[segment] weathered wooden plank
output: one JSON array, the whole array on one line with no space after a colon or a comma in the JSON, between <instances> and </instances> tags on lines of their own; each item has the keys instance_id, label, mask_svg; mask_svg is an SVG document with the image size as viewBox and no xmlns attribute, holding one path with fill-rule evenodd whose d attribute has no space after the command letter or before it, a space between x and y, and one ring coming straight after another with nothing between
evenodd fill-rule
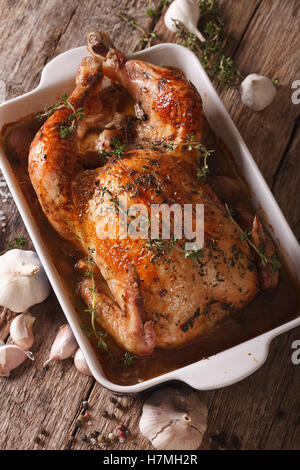
<instances>
[{"instance_id":1,"label":"weathered wooden plank","mask_svg":"<svg viewBox=\"0 0 300 470\"><path fill-rule=\"evenodd\" d=\"M86 43L85 37L87 32L94 29L99 29L109 33L115 45L127 53L133 51L137 43L141 36L141 32L129 28L126 23L116 16L121 12L124 12L135 19L147 32L151 26L152 20L146 13L148 4L147 0L143 0L99 1L87 0L84 2L79 2L78 7L75 12L69 25L67 33L62 36L59 41L56 48L55 55L73 47L77 47ZM160 3L159 0L152 0L153 8Z\"/></svg>"},{"instance_id":2,"label":"weathered wooden plank","mask_svg":"<svg viewBox=\"0 0 300 470\"><path fill-rule=\"evenodd\" d=\"M273 192L281 208L292 228L296 236L300 239L300 215L299 211L300 203L300 194L299 190L300 184L300 126L298 125L294 131L290 145L283 157L282 163L278 172L274 177Z\"/></svg>"},{"instance_id":3,"label":"weathered wooden plank","mask_svg":"<svg viewBox=\"0 0 300 470\"><path fill-rule=\"evenodd\" d=\"M229 56L233 52L243 36L244 32L254 13L261 2L261 0L250 0L252 1L242 0L234 3L226 0L219 0L218 2L220 17L226 24L226 31L234 40L227 43L226 52ZM155 30L157 31L162 42L178 42L175 34L171 32L165 27L164 20L164 14L168 7L165 7L162 15L156 26Z\"/></svg>"},{"instance_id":4,"label":"weathered wooden plank","mask_svg":"<svg viewBox=\"0 0 300 470\"><path fill-rule=\"evenodd\" d=\"M241 105L239 91L225 90L221 92L221 96L229 112L245 140L267 181L271 185L278 165L289 141L296 119L299 114L299 108L291 103L291 84L300 74L300 64L297 58L300 45L299 28L300 21L299 4L296 0L265 0L261 4L252 19L251 23L240 44L235 57L240 69L244 75L255 72L265 75L271 78L279 78L280 87L273 104L260 113L253 112L246 107Z\"/></svg>"},{"instance_id":5,"label":"weathered wooden plank","mask_svg":"<svg viewBox=\"0 0 300 470\"><path fill-rule=\"evenodd\" d=\"M235 449L239 448L251 450L256 449L298 449L300 444L299 427L299 407L298 392L300 384L299 366L291 364L291 345L294 339L299 338L300 329L299 328L274 340L271 345L268 358L262 368L248 378L241 382L217 391L206 392L202 397L208 407L208 429L201 447L206 449L215 448ZM289 437L285 439L288 431Z\"/></svg>"},{"instance_id":6,"label":"weathered wooden plank","mask_svg":"<svg viewBox=\"0 0 300 470\"><path fill-rule=\"evenodd\" d=\"M39 316L36 323L35 366L27 362L13 373L11 378L0 380L0 396L8 397L0 412L0 448L39 448L33 441L41 424L50 434L44 438L44 447L56 449L64 448L70 434L76 433L77 439L72 448L88 448L81 440L82 433L89 434L95 430L108 434L120 422L128 425L133 435L124 442L109 444L106 448L151 448L151 444L138 434L138 423L144 395L133 399L129 397L116 398L121 407L110 401L112 394L97 384L93 388L93 380L77 373L70 360L54 365L46 371L40 369L49 351L57 326L65 321L54 295L47 302L32 310ZM86 29L100 27L109 31L118 46L128 50L133 48L138 37L136 32L129 34L126 25L115 18L114 13L129 7L128 13L133 15L147 29L150 25L150 19L145 17L146 1L99 1L25 0L21 2L2 0L4 5L1 12L0 37L7 38L6 30L12 31L8 41L1 49L0 62L0 78L7 83L8 98L23 93L37 85L42 66L55 55L71 47L83 44ZM199 394L209 407L209 427L201 448L221 447L238 448L299 448L299 412L297 394L299 387L299 368L290 363L291 341L299 338L299 329L277 339L271 347L271 353L264 368L246 380L227 389ZM284 43L283 51L287 51L287 43L296 48L294 31L295 21L293 2L282 2L286 8L279 12L292 30L291 36L286 30L278 45L277 36L282 21L275 16L276 11L268 1L263 3L257 0L236 2L220 0L222 14L229 19L228 27L241 42L237 57L243 68L263 64L264 51L246 60L247 51L256 50L259 36L270 29L270 35L264 47L270 47L269 57L275 56ZM284 190L291 175L298 167L296 154L299 137L297 133L275 179L274 189L276 197L283 198L281 204L286 205L288 196ZM7 214L8 224L6 232L0 235L0 249L6 247L8 241L15 237L24 235L24 227L12 201L2 205L0 200L0 208ZM257 136L251 130L254 121L250 120L248 128L240 116L244 111L236 94L222 90L221 95L237 122L241 119L246 140ZM91 405L91 426L86 423L78 432L76 423L82 399L88 397ZM273 177L285 146L278 143L276 147L276 162L269 171ZM265 118L274 134L281 121L277 118L272 123L272 115ZM282 83L289 83L293 70L286 77L277 73ZM117 416L109 421L101 415L105 410ZM290 221L298 227L293 215L293 207L289 204ZM0 319L0 330L2 337L7 334L7 325L1 325ZM266 71L273 73L272 62L270 57ZM285 110L288 122L292 121L289 108ZM286 97L284 90L279 92L278 99ZM283 58L281 52L277 64L281 65ZM250 22L249 31L244 36L244 31ZM260 12L264 3L269 7ZM240 58L240 49L245 56ZM265 133L266 127L259 132Z\"/></svg>"}]
</instances>

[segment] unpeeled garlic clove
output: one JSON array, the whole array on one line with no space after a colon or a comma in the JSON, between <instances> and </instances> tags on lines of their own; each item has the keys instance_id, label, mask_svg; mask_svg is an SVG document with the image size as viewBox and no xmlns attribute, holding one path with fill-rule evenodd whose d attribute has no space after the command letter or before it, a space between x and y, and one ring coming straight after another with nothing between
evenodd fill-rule
<instances>
[{"instance_id":1,"label":"unpeeled garlic clove","mask_svg":"<svg viewBox=\"0 0 300 470\"><path fill-rule=\"evenodd\" d=\"M254 73L249 75L245 78L241 84L241 98L243 103L251 109L255 111L261 111L271 104L277 92L275 87L270 79L264 76Z\"/></svg>"},{"instance_id":2,"label":"unpeeled garlic clove","mask_svg":"<svg viewBox=\"0 0 300 470\"><path fill-rule=\"evenodd\" d=\"M10 326L10 334L12 339L15 344L19 346L25 350L29 350L32 346L34 341L33 330L33 325L35 321L35 317L33 317L29 312L25 312L15 317Z\"/></svg>"},{"instance_id":3,"label":"unpeeled garlic clove","mask_svg":"<svg viewBox=\"0 0 300 470\"><path fill-rule=\"evenodd\" d=\"M165 25L170 31L175 32L177 31L176 22L181 22L186 27L188 31L196 35L201 42L205 42L205 39L198 29L197 26L200 16L200 9L194 0L174 0L169 7L165 15L164 19Z\"/></svg>"},{"instance_id":4,"label":"unpeeled garlic clove","mask_svg":"<svg viewBox=\"0 0 300 470\"><path fill-rule=\"evenodd\" d=\"M149 397L144 404L142 415L140 422L140 430L143 435L148 438L156 449L165 450L197 450L201 443L207 426L207 408L199 399L196 393L188 389L180 389L168 387L159 390Z\"/></svg>"},{"instance_id":5,"label":"unpeeled garlic clove","mask_svg":"<svg viewBox=\"0 0 300 470\"><path fill-rule=\"evenodd\" d=\"M43 368L50 362L56 360L63 360L73 356L78 347L78 345L71 329L69 325L67 324L61 326L52 345L49 359L44 363Z\"/></svg>"},{"instance_id":6,"label":"unpeeled garlic clove","mask_svg":"<svg viewBox=\"0 0 300 470\"><path fill-rule=\"evenodd\" d=\"M74 363L77 370L84 374L89 376L93 376L93 375L80 348L78 348L75 354L74 359Z\"/></svg>"},{"instance_id":7,"label":"unpeeled garlic clove","mask_svg":"<svg viewBox=\"0 0 300 470\"><path fill-rule=\"evenodd\" d=\"M0 347L0 376L4 376L8 377L11 371L19 366L28 358L34 360L33 354L29 351L25 351L17 345L4 345Z\"/></svg>"}]
</instances>

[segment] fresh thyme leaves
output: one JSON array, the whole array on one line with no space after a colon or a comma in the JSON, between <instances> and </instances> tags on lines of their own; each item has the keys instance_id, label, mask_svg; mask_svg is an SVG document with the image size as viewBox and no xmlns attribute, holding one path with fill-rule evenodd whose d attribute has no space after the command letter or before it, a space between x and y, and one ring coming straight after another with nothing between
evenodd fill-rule
<instances>
[{"instance_id":1,"label":"fresh thyme leaves","mask_svg":"<svg viewBox=\"0 0 300 470\"><path fill-rule=\"evenodd\" d=\"M199 259L204 257L204 253L203 249L198 249L200 250L186 250L185 253L185 258L192 258L190 259L194 262L192 263L196 263L198 260Z\"/></svg>"},{"instance_id":2,"label":"fresh thyme leaves","mask_svg":"<svg viewBox=\"0 0 300 470\"><path fill-rule=\"evenodd\" d=\"M83 119L84 115L84 108L79 108L76 110L74 110L73 106L69 103L66 102L66 106L67 105L74 111L69 115L68 119L68 123L66 123L60 127L60 137L64 139L68 137L72 137L73 133L77 128L77 122L82 119ZM66 124L71 123L68 125Z\"/></svg>"},{"instance_id":3,"label":"fresh thyme leaves","mask_svg":"<svg viewBox=\"0 0 300 470\"><path fill-rule=\"evenodd\" d=\"M113 193L105 186L101 188L99 188L101 192L101 197L102 197L106 194L109 198L110 202L112 203L113 207L121 212L123 212L122 208L120 206L118 199L114 197Z\"/></svg>"},{"instance_id":4,"label":"fresh thyme leaves","mask_svg":"<svg viewBox=\"0 0 300 470\"><path fill-rule=\"evenodd\" d=\"M274 252L271 256L270 261L270 267L271 271L273 274L281 269L282 266L280 262L277 258L275 253Z\"/></svg>"},{"instance_id":5,"label":"fresh thyme leaves","mask_svg":"<svg viewBox=\"0 0 300 470\"><path fill-rule=\"evenodd\" d=\"M185 333L194 327L194 324L196 320L200 315L200 308L198 307L193 316L186 322L181 326L182 331Z\"/></svg>"},{"instance_id":6,"label":"fresh thyme leaves","mask_svg":"<svg viewBox=\"0 0 300 470\"><path fill-rule=\"evenodd\" d=\"M121 364L126 367L132 367L136 358L134 355L129 352L127 352L121 357L120 362Z\"/></svg>"},{"instance_id":7,"label":"fresh thyme leaves","mask_svg":"<svg viewBox=\"0 0 300 470\"><path fill-rule=\"evenodd\" d=\"M200 45L200 42L195 34L188 31L184 24L181 21L177 20L173 20L176 27L176 37L181 40L180 41L182 45L188 48L194 52L200 54L198 55L202 55L202 49Z\"/></svg>"},{"instance_id":8,"label":"fresh thyme leaves","mask_svg":"<svg viewBox=\"0 0 300 470\"><path fill-rule=\"evenodd\" d=\"M172 0L162 0L158 6L157 8L153 8L153 5L149 6L149 7L146 12L147 16L151 17L154 21L154 25L155 25L160 17L162 10L164 7L170 5L170 2L171 4Z\"/></svg>"},{"instance_id":9,"label":"fresh thyme leaves","mask_svg":"<svg viewBox=\"0 0 300 470\"><path fill-rule=\"evenodd\" d=\"M85 324L81 324L83 325L80 325L81 330L85 333L88 338L89 338L93 335L93 331L90 327L89 329Z\"/></svg>"},{"instance_id":10,"label":"fresh thyme leaves","mask_svg":"<svg viewBox=\"0 0 300 470\"><path fill-rule=\"evenodd\" d=\"M8 245L8 249L11 249L16 248L20 249L25 246L27 242L25 238L23 237L17 237L13 239L15 240L9 242Z\"/></svg>"},{"instance_id":11,"label":"fresh thyme leaves","mask_svg":"<svg viewBox=\"0 0 300 470\"><path fill-rule=\"evenodd\" d=\"M99 154L99 159L100 159L102 164L104 165L112 155L112 153L105 150L102 150Z\"/></svg>"},{"instance_id":12,"label":"fresh thyme leaves","mask_svg":"<svg viewBox=\"0 0 300 470\"><path fill-rule=\"evenodd\" d=\"M45 108L43 113L35 113L36 118L40 121L42 121L48 119L53 113L59 109L64 108L62 107L67 106L67 95L66 93L60 97L61 102L57 104L43 107Z\"/></svg>"},{"instance_id":13,"label":"fresh thyme leaves","mask_svg":"<svg viewBox=\"0 0 300 470\"><path fill-rule=\"evenodd\" d=\"M118 138L113 138L113 146L114 148L112 153L118 157L119 158L121 158L123 155L126 149L126 144L121 144L121 143Z\"/></svg>"},{"instance_id":14,"label":"fresh thyme leaves","mask_svg":"<svg viewBox=\"0 0 300 470\"><path fill-rule=\"evenodd\" d=\"M253 248L258 255L262 266L266 267L269 263L271 271L273 274L281 269L281 264L274 252L270 258L263 252L262 247L258 247L254 244L250 238L252 236L252 232L247 232L242 229L233 217L232 211L225 202L225 207L229 217L241 233L240 240L243 241L247 241L249 245Z\"/></svg>"},{"instance_id":15,"label":"fresh thyme leaves","mask_svg":"<svg viewBox=\"0 0 300 470\"><path fill-rule=\"evenodd\" d=\"M77 122L84 117L84 108L82 107L75 110L72 104L67 101L68 98L66 93L60 97L61 101L57 104L49 106L45 106L43 113L36 113L35 116L39 121L43 121L47 119L58 110L64 107L69 107L73 112L69 115L68 120L64 125L60 126L60 137L64 139L72 136L77 127Z\"/></svg>"},{"instance_id":16,"label":"fresh thyme leaves","mask_svg":"<svg viewBox=\"0 0 300 470\"><path fill-rule=\"evenodd\" d=\"M169 150L174 150L176 147L176 143L174 142L169 141L165 142L162 144L163 148L167 148Z\"/></svg>"},{"instance_id":17,"label":"fresh thyme leaves","mask_svg":"<svg viewBox=\"0 0 300 470\"><path fill-rule=\"evenodd\" d=\"M198 152L199 152L198 166L199 166L198 170L197 171L197 178L198 180L202 179L206 179L209 173L209 169L207 163L207 159L216 151L214 150L207 150L204 145L197 141L196 142L195 136L190 135L186 135L185 138L185 142L183 145L183 147L190 151L194 150Z\"/></svg>"},{"instance_id":18,"label":"fresh thyme leaves","mask_svg":"<svg viewBox=\"0 0 300 470\"><path fill-rule=\"evenodd\" d=\"M104 162L102 163L106 163L107 160L114 155L118 158L122 158L123 155L127 148L126 144L122 144L118 138L113 138L112 145L113 145L113 149L112 151L102 150L99 154L99 158Z\"/></svg>"},{"instance_id":19,"label":"fresh thyme leaves","mask_svg":"<svg viewBox=\"0 0 300 470\"><path fill-rule=\"evenodd\" d=\"M85 311L89 313L91 317L91 323L92 327L88 328L84 325L81 327L88 337L94 335L98 342L98 348L104 350L113 360L113 355L109 352L108 346L105 340L107 334L97 330L95 324L95 320L97 317L96 301L95 296L97 288L96 287L93 268L94 263L91 255L95 252L95 248L88 248L88 255L86 259L88 265L88 269L85 273L85 277L91 278L92 283L92 287L89 289L92 293L92 302Z\"/></svg>"},{"instance_id":20,"label":"fresh thyme leaves","mask_svg":"<svg viewBox=\"0 0 300 470\"><path fill-rule=\"evenodd\" d=\"M140 24L138 24L134 18L126 13L122 12L119 12L118 17L122 20L126 22L131 30L138 30L142 35L138 41L136 45L136 47L142 46L149 47L151 43L152 39L159 39L158 35L155 31L151 32L147 32Z\"/></svg>"},{"instance_id":21,"label":"fresh thyme leaves","mask_svg":"<svg viewBox=\"0 0 300 470\"><path fill-rule=\"evenodd\" d=\"M172 239L161 240L149 239L147 243L148 248L152 250L155 249L159 252L161 253L165 252L170 253L171 250L174 246L177 241L174 235L170 238Z\"/></svg>"},{"instance_id":22,"label":"fresh thyme leaves","mask_svg":"<svg viewBox=\"0 0 300 470\"><path fill-rule=\"evenodd\" d=\"M95 302L95 297L96 289L94 276L93 269L93 263L92 254L94 253L95 249L88 248L88 255L86 259L88 266L88 271L86 271L85 276L90 278L92 281L92 294L93 292L92 299L92 304L84 311L88 311L91 315L91 321L92 327L94 331L96 330L95 325L95 319L97 315L96 313Z\"/></svg>"},{"instance_id":23,"label":"fresh thyme leaves","mask_svg":"<svg viewBox=\"0 0 300 470\"><path fill-rule=\"evenodd\" d=\"M190 49L198 55L202 65L210 75L216 77L221 84L227 87L235 87L240 83L241 75L236 65L231 57L226 57L224 54L225 47L229 39L226 35L224 22L220 18L216 3L216 0L199 0L198 3L200 10L200 15L199 28L205 38L205 42L200 42L196 35L188 31L183 23L177 20L173 20L177 29L176 36L181 42L181 44Z\"/></svg>"}]
</instances>

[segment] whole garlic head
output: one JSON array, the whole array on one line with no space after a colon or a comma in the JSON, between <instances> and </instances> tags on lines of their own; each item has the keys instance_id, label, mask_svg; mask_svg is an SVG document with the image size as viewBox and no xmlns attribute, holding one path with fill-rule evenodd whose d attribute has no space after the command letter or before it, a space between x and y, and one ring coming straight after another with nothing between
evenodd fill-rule
<instances>
[{"instance_id":1,"label":"whole garlic head","mask_svg":"<svg viewBox=\"0 0 300 470\"><path fill-rule=\"evenodd\" d=\"M241 98L243 103L251 109L255 111L261 111L271 104L276 94L276 89L271 80L264 76L254 73L249 75L245 78L241 84Z\"/></svg>"},{"instance_id":2,"label":"whole garlic head","mask_svg":"<svg viewBox=\"0 0 300 470\"><path fill-rule=\"evenodd\" d=\"M144 404L142 415L140 422L140 430L143 435L148 438L156 449L165 450L196 450L200 445L207 426L207 408L198 398L196 393L188 389L180 390L176 388L166 387L156 392L148 398Z\"/></svg>"},{"instance_id":3,"label":"whole garlic head","mask_svg":"<svg viewBox=\"0 0 300 470\"><path fill-rule=\"evenodd\" d=\"M38 257L34 251L28 251L17 249L13 249L8 251L0 257L0 305L4 306L17 313L23 312L32 306L45 300L50 291L50 285L44 270Z\"/></svg>"},{"instance_id":4,"label":"whole garlic head","mask_svg":"<svg viewBox=\"0 0 300 470\"><path fill-rule=\"evenodd\" d=\"M165 15L164 19L165 25L170 31L175 32L177 31L176 24L176 20L184 24L188 31L196 35L201 42L203 42L206 40L197 28L197 24L200 16L200 8L194 0L174 0L169 7Z\"/></svg>"}]
</instances>

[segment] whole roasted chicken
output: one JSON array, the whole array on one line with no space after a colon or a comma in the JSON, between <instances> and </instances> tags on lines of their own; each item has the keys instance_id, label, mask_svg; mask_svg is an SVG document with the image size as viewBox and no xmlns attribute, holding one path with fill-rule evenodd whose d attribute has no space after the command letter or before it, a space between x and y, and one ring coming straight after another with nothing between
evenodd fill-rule
<instances>
[{"instance_id":1,"label":"whole roasted chicken","mask_svg":"<svg viewBox=\"0 0 300 470\"><path fill-rule=\"evenodd\" d=\"M88 305L94 304L100 324L125 349L136 355L150 355L155 347L168 349L182 347L205 334L211 333L216 323L233 312L241 309L254 298L260 288L274 287L278 280L278 273L272 273L268 265L263 266L257 262L255 251L249 245L205 178L198 180L199 146L193 143L201 143L202 104L197 90L175 70L128 58L116 49L106 34L95 31L88 34L88 48L92 55L84 59L78 70L75 89L67 101L43 125L32 142L29 157L29 172L31 180L45 215L60 235L71 242L93 261L96 283L89 277L84 278L79 287L81 296ZM174 236L164 240L129 237L118 224L113 238L98 235L122 214L127 227L134 217L127 208L141 204L149 209L155 204L204 205L204 247L200 250L186 252L183 240L177 240ZM274 247L256 215L252 230L252 243L272 256ZM135 115L116 109L124 87L135 104ZM110 84L103 88L103 78L110 79ZM99 269L103 280L96 274Z\"/></svg>"}]
</instances>

